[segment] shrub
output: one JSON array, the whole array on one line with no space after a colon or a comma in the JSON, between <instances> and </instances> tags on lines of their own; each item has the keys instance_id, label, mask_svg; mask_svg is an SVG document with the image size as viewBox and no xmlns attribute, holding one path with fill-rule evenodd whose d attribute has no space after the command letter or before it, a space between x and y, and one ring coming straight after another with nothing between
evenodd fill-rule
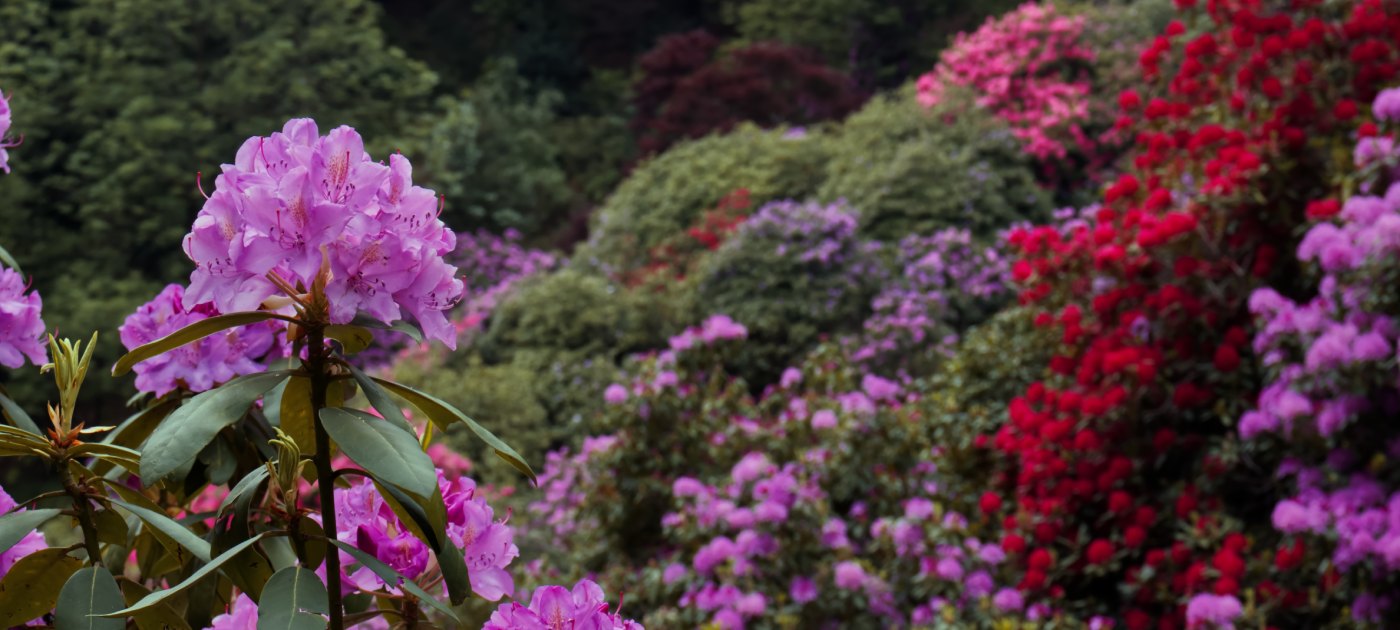
<instances>
[{"instance_id":1,"label":"shrub","mask_svg":"<svg viewBox=\"0 0 1400 630\"><path fill-rule=\"evenodd\" d=\"M847 76L822 64L818 56L805 49L772 42L760 42L718 51L718 40L701 31L662 38L657 48L637 60L643 74L634 88L636 113L631 125L638 136L638 146L643 155L657 153L679 141L731 130L741 123L750 122L762 127L808 124L845 117L865 100Z\"/></svg>"},{"instance_id":2,"label":"shrub","mask_svg":"<svg viewBox=\"0 0 1400 630\"><path fill-rule=\"evenodd\" d=\"M595 213L588 242L574 255L577 263L599 267L610 273L622 273L646 265L646 254L667 239L696 224L706 210L714 208L726 196L739 188L746 189L755 205L782 198L802 199L812 194L821 179L826 157L825 143L819 134L792 134L781 130L765 131L752 126L742 126L732 132L683 143L640 164Z\"/></svg>"},{"instance_id":3,"label":"shrub","mask_svg":"<svg viewBox=\"0 0 1400 630\"><path fill-rule=\"evenodd\" d=\"M1038 219L1048 210L1048 199L1037 183L1018 145L1003 125L976 111L962 112L955 116L940 111L926 112L906 96L896 94L875 98L834 132L829 142L831 156L815 196L824 201L846 200L861 212L861 232L873 238L895 241L909 234L929 234L944 227L965 227L984 238L1016 221Z\"/></svg>"},{"instance_id":4,"label":"shrub","mask_svg":"<svg viewBox=\"0 0 1400 630\"><path fill-rule=\"evenodd\" d=\"M820 335L856 327L868 311L870 298L878 285L881 269L874 254L875 244L863 242L857 237L858 212L840 203L827 205L782 201L767 204L739 227L736 233L705 262L698 274L695 292L696 320L708 313L725 313L748 328L749 335L738 360L738 373L756 388L774 381L780 372L816 342Z\"/></svg>"}]
</instances>

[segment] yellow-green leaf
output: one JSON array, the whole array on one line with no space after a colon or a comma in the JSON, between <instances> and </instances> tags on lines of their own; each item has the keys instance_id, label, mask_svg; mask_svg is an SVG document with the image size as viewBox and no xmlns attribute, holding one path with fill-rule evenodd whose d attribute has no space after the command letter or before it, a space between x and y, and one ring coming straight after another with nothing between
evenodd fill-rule
<instances>
[{"instance_id":1,"label":"yellow-green leaf","mask_svg":"<svg viewBox=\"0 0 1400 630\"><path fill-rule=\"evenodd\" d=\"M0 582L0 627L10 627L23 624L52 610L63 586L83 565L81 561L67 554L66 550L59 548L46 548L25 556L18 560Z\"/></svg>"}]
</instances>

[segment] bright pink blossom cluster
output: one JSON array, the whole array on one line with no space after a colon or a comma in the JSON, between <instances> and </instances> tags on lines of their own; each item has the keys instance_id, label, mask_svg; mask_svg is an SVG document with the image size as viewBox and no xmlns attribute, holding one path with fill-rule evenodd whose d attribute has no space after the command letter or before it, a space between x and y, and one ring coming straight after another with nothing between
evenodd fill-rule
<instances>
[{"instance_id":1,"label":"bright pink blossom cluster","mask_svg":"<svg viewBox=\"0 0 1400 630\"><path fill-rule=\"evenodd\" d=\"M241 375L262 372L266 366L260 361L279 347L278 338L279 325L270 321L231 329L169 351L135 365L137 390L161 396L178 389L194 392L203 392ZM186 308L184 300L184 288L177 284L170 284L150 301L128 316L119 331L123 345L129 350L166 336L191 324L220 314L209 302Z\"/></svg>"},{"instance_id":2,"label":"bright pink blossom cluster","mask_svg":"<svg viewBox=\"0 0 1400 630\"><path fill-rule=\"evenodd\" d=\"M609 605L601 588L595 582L585 579L580 581L571 589L553 585L539 587L534 591L528 607L516 602L502 604L493 614L482 630L645 630L641 624L624 618L618 613L609 613Z\"/></svg>"},{"instance_id":3,"label":"bright pink blossom cluster","mask_svg":"<svg viewBox=\"0 0 1400 630\"><path fill-rule=\"evenodd\" d=\"M33 365L41 365L47 362L47 353L43 339L45 327L41 317L42 301L37 291L30 291L21 274L11 269L0 267L0 365L13 369L21 367L27 358Z\"/></svg>"},{"instance_id":4,"label":"bright pink blossom cluster","mask_svg":"<svg viewBox=\"0 0 1400 630\"><path fill-rule=\"evenodd\" d=\"M949 87L970 88L978 103L1006 121L1027 152L1041 160L1066 157L1072 145L1091 150L1094 144L1082 128L1089 115L1090 80L1085 72L1076 71L1076 65L1092 63L1096 53L1084 42L1085 18L1059 15L1052 4L1028 3L999 18L990 18L977 32L959 34L933 71L920 77L917 84L919 102L929 108L943 100Z\"/></svg>"},{"instance_id":5,"label":"bright pink blossom cluster","mask_svg":"<svg viewBox=\"0 0 1400 630\"><path fill-rule=\"evenodd\" d=\"M0 169L7 173L11 172L8 163L8 149L18 145L20 141L10 140L5 137L11 127L11 111L8 100L1 91L0 93Z\"/></svg>"},{"instance_id":6,"label":"bright pink blossom cluster","mask_svg":"<svg viewBox=\"0 0 1400 630\"><path fill-rule=\"evenodd\" d=\"M293 286L310 287L327 258L332 276L327 288L333 323L349 322L359 311L388 324L410 314L429 336L455 348L455 333L444 313L460 299L464 284L441 256L455 248L456 235L439 220L439 204L432 191L412 185L410 163L403 155L393 154L387 165L371 161L356 130L342 125L322 137L311 119L293 119L272 136L249 138L239 150L234 164L226 164L184 243L184 250L197 266L184 299L187 308L209 301L221 312L253 311L280 291L268 276L274 273Z\"/></svg>"}]
</instances>

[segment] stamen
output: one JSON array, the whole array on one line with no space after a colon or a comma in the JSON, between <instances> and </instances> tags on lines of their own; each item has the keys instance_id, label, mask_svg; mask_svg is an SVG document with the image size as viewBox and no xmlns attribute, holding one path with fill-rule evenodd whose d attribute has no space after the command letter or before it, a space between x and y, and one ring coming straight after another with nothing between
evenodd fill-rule
<instances>
[{"instance_id":1,"label":"stamen","mask_svg":"<svg viewBox=\"0 0 1400 630\"><path fill-rule=\"evenodd\" d=\"M208 201L209 197L202 188L202 171L197 171L196 176L196 187L199 193Z\"/></svg>"}]
</instances>

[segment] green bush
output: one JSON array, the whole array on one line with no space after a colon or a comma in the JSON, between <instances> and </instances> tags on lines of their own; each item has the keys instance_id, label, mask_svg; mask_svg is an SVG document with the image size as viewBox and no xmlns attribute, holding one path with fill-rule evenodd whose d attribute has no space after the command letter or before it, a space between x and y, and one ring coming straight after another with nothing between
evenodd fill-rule
<instances>
[{"instance_id":1,"label":"green bush","mask_svg":"<svg viewBox=\"0 0 1400 630\"><path fill-rule=\"evenodd\" d=\"M861 232L881 240L895 240L911 233L930 233L941 227L965 227L984 237L1016 221L1043 218L1049 210L1049 200L1036 181L1029 162L1008 130L989 115L969 107L954 118L937 110L927 111L918 104L909 89L875 98L832 133L828 142L831 158L816 197L824 201L843 199L861 211Z\"/></svg>"},{"instance_id":2,"label":"green bush","mask_svg":"<svg viewBox=\"0 0 1400 630\"><path fill-rule=\"evenodd\" d=\"M678 144L664 153L641 163L595 213L589 241L575 257L576 261L619 272L641 266L649 249L695 223L707 209L713 208L719 200L736 189L747 188L755 204L782 198L804 198L813 193L821 178L826 159L825 142L819 133L790 138L783 129L769 131L746 125L729 133Z\"/></svg>"},{"instance_id":3,"label":"green bush","mask_svg":"<svg viewBox=\"0 0 1400 630\"><path fill-rule=\"evenodd\" d=\"M624 290L601 277L575 268L567 268L555 273L537 276L523 282L504 298L493 313L478 346L488 363L523 362L538 368L563 357L581 358L598 356L617 357L629 350L653 346L661 338L654 331L655 322L647 316L642 302L625 295Z\"/></svg>"},{"instance_id":4,"label":"green bush","mask_svg":"<svg viewBox=\"0 0 1400 630\"><path fill-rule=\"evenodd\" d=\"M857 212L842 204L826 205L785 201L766 204L700 267L695 288L695 320L710 314L725 314L748 328L748 337L734 370L757 389L774 381L780 372L817 342L820 336L858 327L865 318L881 275L874 245L857 237Z\"/></svg>"},{"instance_id":5,"label":"green bush","mask_svg":"<svg viewBox=\"0 0 1400 630\"><path fill-rule=\"evenodd\" d=\"M554 112L561 99L555 91L533 92L528 82L517 73L514 61L506 60L493 64L478 82L457 99L444 99L440 111L421 127L426 135L412 142L406 152L415 159L416 175L427 186L446 196L444 220L455 228L484 227L494 229L515 228L529 234L549 226L567 210L572 196L550 128L557 122Z\"/></svg>"}]
</instances>

